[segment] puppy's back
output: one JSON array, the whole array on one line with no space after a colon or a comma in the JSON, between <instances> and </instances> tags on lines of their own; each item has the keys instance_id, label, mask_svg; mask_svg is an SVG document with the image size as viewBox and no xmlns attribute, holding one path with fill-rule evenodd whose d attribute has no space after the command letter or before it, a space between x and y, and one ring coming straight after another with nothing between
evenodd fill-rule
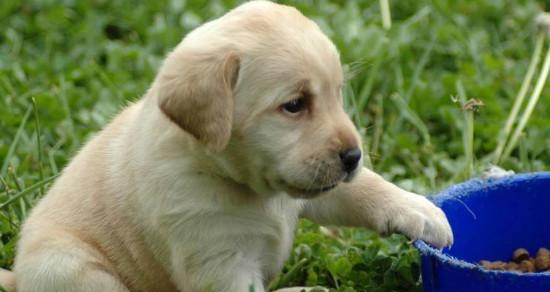
<instances>
[{"instance_id":1,"label":"puppy's back","mask_svg":"<svg viewBox=\"0 0 550 292\"><path fill-rule=\"evenodd\" d=\"M123 111L104 129L90 140L72 160L44 198L40 201L31 213L23 227L19 244L15 270L17 274L28 272L28 265L35 265L36 255L66 249L68 254L78 246L90 262L99 265L110 273L118 276L123 283L134 291L175 291L163 267L156 261L143 237L143 231L134 221L131 188L126 187L130 182L120 180L126 176L115 173L113 165L125 165L130 158L126 155L130 149L123 149L130 144L135 120L141 110L143 101L130 106ZM131 172L131 170L118 169L118 172Z\"/></svg>"}]
</instances>

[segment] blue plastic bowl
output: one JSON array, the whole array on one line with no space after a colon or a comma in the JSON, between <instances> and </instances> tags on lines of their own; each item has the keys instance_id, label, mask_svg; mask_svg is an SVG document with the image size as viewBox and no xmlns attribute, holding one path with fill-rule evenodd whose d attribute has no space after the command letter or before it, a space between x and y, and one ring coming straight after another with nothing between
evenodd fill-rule
<instances>
[{"instance_id":1,"label":"blue plastic bowl","mask_svg":"<svg viewBox=\"0 0 550 292\"><path fill-rule=\"evenodd\" d=\"M516 272L487 270L476 264L481 260L496 260L509 261L514 250L521 247L526 249L534 255L540 247L550 248L550 172L509 176L505 178L488 180L476 179L454 186L431 199L444 210L453 229L455 242L451 249L438 250L421 241L416 241L415 245L420 252L422 260L422 275L424 291L429 292L441 291L450 292L456 291L465 292L550 291L550 272L521 274Z\"/></svg>"}]
</instances>

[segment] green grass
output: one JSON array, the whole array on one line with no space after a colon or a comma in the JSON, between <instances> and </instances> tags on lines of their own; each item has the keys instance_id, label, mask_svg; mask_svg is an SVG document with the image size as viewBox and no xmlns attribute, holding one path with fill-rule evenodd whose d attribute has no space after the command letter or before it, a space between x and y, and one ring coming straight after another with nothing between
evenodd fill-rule
<instances>
[{"instance_id":1,"label":"green grass","mask_svg":"<svg viewBox=\"0 0 550 292\"><path fill-rule=\"evenodd\" d=\"M391 28L383 29L379 1L285 1L294 5L318 23L339 48L349 77L346 92L348 111L364 136L364 145L371 155L368 166L404 188L428 195L477 174L492 161L498 138L528 69L538 34L532 20L539 11L550 8L534 1L452 0L390 1ZM32 207L44 193L52 180L86 140L108 122L111 117L129 101L138 99L150 84L163 57L189 31L206 20L220 15L241 1L210 1L156 0L137 5L132 1L2 0L0 8L0 266L11 267L19 228ZM305 221L300 224L293 253L281 276L273 283L273 287L296 285L322 285L344 291L419 291L419 260L417 254L402 236L381 238L369 231L356 229L338 229L322 232L317 226ZM550 167L550 86L545 86L516 148L499 165L519 172L543 170ZM463 102L471 99L480 99L485 105L476 113L462 111ZM453 96L462 101L454 103Z\"/></svg>"}]
</instances>

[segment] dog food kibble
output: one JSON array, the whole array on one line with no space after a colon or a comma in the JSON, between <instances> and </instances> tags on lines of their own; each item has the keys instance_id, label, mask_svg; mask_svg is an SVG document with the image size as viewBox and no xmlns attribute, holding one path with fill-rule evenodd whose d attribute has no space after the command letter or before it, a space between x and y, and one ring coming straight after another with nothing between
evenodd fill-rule
<instances>
[{"instance_id":1,"label":"dog food kibble","mask_svg":"<svg viewBox=\"0 0 550 292\"><path fill-rule=\"evenodd\" d=\"M550 269L550 252L548 249L544 248L540 248L537 253L537 256L535 260L535 266L537 270L541 271L545 271Z\"/></svg>"},{"instance_id":2,"label":"dog food kibble","mask_svg":"<svg viewBox=\"0 0 550 292\"><path fill-rule=\"evenodd\" d=\"M494 270L504 270L515 271L525 273L539 272L550 271L550 250L543 248L539 249L535 258L531 257L528 251L523 248L519 248L513 252L512 261L508 262L496 261L490 261L484 260L480 261L480 265L487 269Z\"/></svg>"},{"instance_id":3,"label":"dog food kibble","mask_svg":"<svg viewBox=\"0 0 550 292\"><path fill-rule=\"evenodd\" d=\"M529 260L523 260L519 265L519 267L520 271L525 273L528 272L535 272L535 266L533 262Z\"/></svg>"},{"instance_id":4,"label":"dog food kibble","mask_svg":"<svg viewBox=\"0 0 550 292\"><path fill-rule=\"evenodd\" d=\"M522 248L518 248L520 249L515 250L512 257L512 260L517 263L521 263L524 260L528 260L529 258L529 253L526 249Z\"/></svg>"}]
</instances>

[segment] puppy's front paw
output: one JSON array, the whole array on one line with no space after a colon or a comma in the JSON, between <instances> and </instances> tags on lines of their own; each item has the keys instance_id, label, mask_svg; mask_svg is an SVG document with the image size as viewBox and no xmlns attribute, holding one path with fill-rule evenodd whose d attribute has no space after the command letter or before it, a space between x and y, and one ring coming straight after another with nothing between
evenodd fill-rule
<instances>
[{"instance_id":1,"label":"puppy's front paw","mask_svg":"<svg viewBox=\"0 0 550 292\"><path fill-rule=\"evenodd\" d=\"M426 198L422 196L414 194L409 194L395 214L389 219L390 228L397 232L401 233L412 239L421 239L434 246L440 248L452 245L453 241L453 234L447 218L441 209L436 206Z\"/></svg>"}]
</instances>

